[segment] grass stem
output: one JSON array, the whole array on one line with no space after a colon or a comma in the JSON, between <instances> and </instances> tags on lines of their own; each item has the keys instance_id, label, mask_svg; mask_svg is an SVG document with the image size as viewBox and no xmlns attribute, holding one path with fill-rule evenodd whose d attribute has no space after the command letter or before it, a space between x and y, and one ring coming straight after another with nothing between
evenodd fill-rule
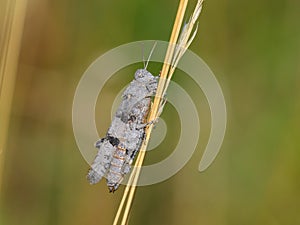
<instances>
[{"instance_id":1,"label":"grass stem","mask_svg":"<svg viewBox=\"0 0 300 225\"><path fill-rule=\"evenodd\" d=\"M156 94L154 100L153 104L149 113L148 122L155 121L158 117L161 110L160 107L162 107L163 97L165 94L172 76L179 60L187 49L191 43L197 31L197 27L191 37L192 31L197 20L200 14L202 7L203 0L199 0L193 13L188 23L185 25L181 34L180 33L181 28L186 9L187 8L188 0L181 0L179 4L168 47L161 73ZM123 217L120 224L124 225L128 222L128 218L130 211L136 188L144 159L145 157L146 151L153 127L153 123L149 123L151 124L146 128L146 136L144 141L139 152L136 162L126 187L120 204L116 215L114 221L113 225L117 225L119 220L122 212L123 212ZM123 211L124 206L126 201L126 205L124 211Z\"/></svg>"},{"instance_id":2,"label":"grass stem","mask_svg":"<svg viewBox=\"0 0 300 225\"><path fill-rule=\"evenodd\" d=\"M4 14L4 18L0 24L1 31L0 50L0 189L1 191L1 186L3 170L3 166L5 154L5 147L7 136L7 132L9 124L11 105L13 97L15 82L16 73L17 73L19 53L20 51L21 39L23 31L25 16L26 12L27 0L5 0L1 2L1 7L5 8Z\"/></svg>"}]
</instances>

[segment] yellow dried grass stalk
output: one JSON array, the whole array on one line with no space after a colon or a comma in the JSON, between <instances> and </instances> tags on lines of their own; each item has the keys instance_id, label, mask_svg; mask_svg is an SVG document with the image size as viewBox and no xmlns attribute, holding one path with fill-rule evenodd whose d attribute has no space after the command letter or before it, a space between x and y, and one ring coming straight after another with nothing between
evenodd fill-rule
<instances>
[{"instance_id":1,"label":"yellow dried grass stalk","mask_svg":"<svg viewBox=\"0 0 300 225\"><path fill-rule=\"evenodd\" d=\"M5 144L7 135L7 131L9 122L11 105L14 89L15 78L17 71L21 40L24 25L24 21L26 12L27 0L5 0L1 2L0 7L4 7L1 9L5 9L2 22L0 20L0 31L1 35L0 46L0 188L1 190L2 172L3 164L4 160Z\"/></svg>"},{"instance_id":2,"label":"yellow dried grass stalk","mask_svg":"<svg viewBox=\"0 0 300 225\"><path fill-rule=\"evenodd\" d=\"M149 113L148 122L155 121L158 117L162 109L163 105L163 97L165 94L173 74L180 59L183 55L192 42L196 34L198 26L195 30L194 29L196 22L201 12L202 8L203 0L198 0L197 4L194 11L187 24L185 24L179 37L179 35L187 5L189 0L181 0L178 8L177 13L169 43L158 85L157 91L154 100L154 102ZM130 210L132 203L141 169L143 163L151 133L153 128L153 124L151 123L146 129L146 136L140 150L134 167L129 179L113 223L113 225L117 225L120 219L121 214L123 210L123 217L120 224L124 225L127 223ZM125 210L124 207L125 201L126 203Z\"/></svg>"}]
</instances>

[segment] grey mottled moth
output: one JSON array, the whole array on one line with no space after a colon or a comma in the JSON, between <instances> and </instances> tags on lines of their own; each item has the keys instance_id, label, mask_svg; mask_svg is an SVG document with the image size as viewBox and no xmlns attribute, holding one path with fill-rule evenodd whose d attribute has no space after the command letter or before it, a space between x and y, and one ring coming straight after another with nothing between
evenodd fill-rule
<instances>
[{"instance_id":1,"label":"grey mottled moth","mask_svg":"<svg viewBox=\"0 0 300 225\"><path fill-rule=\"evenodd\" d=\"M158 77L153 75L145 69L138 69L135 73L134 80L131 82L122 95L122 100L119 106L105 137L96 142L95 146L98 148L98 152L92 164L87 176L88 181L92 184L99 182L102 177L105 176L107 181L107 185L110 191L113 192L117 189L124 176L130 171L130 167L136 155L139 150L144 139L148 113L151 105L151 97L155 95L158 83Z\"/></svg>"}]
</instances>

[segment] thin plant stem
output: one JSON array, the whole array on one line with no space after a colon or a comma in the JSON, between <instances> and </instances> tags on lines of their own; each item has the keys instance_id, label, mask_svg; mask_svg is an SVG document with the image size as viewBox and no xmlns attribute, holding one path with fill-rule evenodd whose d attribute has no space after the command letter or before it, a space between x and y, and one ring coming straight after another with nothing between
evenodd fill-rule
<instances>
[{"instance_id":1,"label":"thin plant stem","mask_svg":"<svg viewBox=\"0 0 300 225\"><path fill-rule=\"evenodd\" d=\"M117 225L126 199L130 189L130 194L127 201L121 224L125 225L127 220L134 195L135 191L135 187L134 183L136 183L141 168L137 169L139 165L142 165L144 159L146 147L148 142L150 138L150 134L153 128L152 124L146 128L146 137L141 149L140 150L136 161L135 166L130 176L128 183L126 187L114 221L113 225ZM161 97L160 97L163 91L164 83L169 67L169 63L174 49L171 44L169 44L163 67L154 102L150 112L149 121L155 116L158 110L158 107L160 103ZM170 39L170 43L176 43L185 12L187 6L188 0L181 0L178 9L175 21ZM137 174L137 170L139 171ZM133 181L136 180L136 182Z\"/></svg>"},{"instance_id":2,"label":"thin plant stem","mask_svg":"<svg viewBox=\"0 0 300 225\"><path fill-rule=\"evenodd\" d=\"M188 0L181 0L178 9L173 28L168 47L159 81L158 86L154 100L153 104L149 113L148 122L155 121L158 117L161 111L160 107L163 107L162 102L172 76L179 60L187 49L191 43L194 38L197 31L197 27L192 36L191 35L193 29L196 21L198 18L201 12L203 0L198 0L196 7L189 21L185 26L180 36L179 35L187 5ZM136 162L126 187L114 221L113 225L117 225L121 215L126 199L127 199L126 205L123 214L121 225L125 225L128 221L128 218L135 192L142 165L145 157L146 151L153 127L153 123L150 123L146 128L145 132L146 136L144 141L139 152ZM178 44L176 45L178 38L179 38Z\"/></svg>"},{"instance_id":3,"label":"thin plant stem","mask_svg":"<svg viewBox=\"0 0 300 225\"><path fill-rule=\"evenodd\" d=\"M25 16L26 12L27 0L6 0L2 3L7 6L6 8L3 23L5 24L0 24L2 34L1 36L0 57L0 124L1 124L0 129L0 190L1 186L3 165L5 154L5 148L7 136L7 130L8 130L11 106L14 90L16 73L17 73L18 61L22 36L24 25Z\"/></svg>"}]
</instances>

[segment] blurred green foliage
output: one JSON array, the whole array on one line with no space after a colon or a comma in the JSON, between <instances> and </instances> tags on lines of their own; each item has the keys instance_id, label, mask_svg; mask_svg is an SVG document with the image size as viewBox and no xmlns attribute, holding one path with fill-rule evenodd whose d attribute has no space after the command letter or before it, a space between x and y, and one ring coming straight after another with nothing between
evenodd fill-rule
<instances>
[{"instance_id":1,"label":"blurred green foliage","mask_svg":"<svg viewBox=\"0 0 300 225\"><path fill-rule=\"evenodd\" d=\"M203 95L191 80L173 79L187 89L197 104L201 122L201 134L199 146L189 163L175 176L159 184L138 188L130 219L130 224L174 224L245 225L249 224L291 225L300 224L299 210L300 206L300 146L299 135L300 59L299 1L293 0L279 1L275 0L258 1L219 0L205 2L199 25L199 32L190 49L202 57L215 73L224 91L228 109L228 129L221 152L211 167L205 173L199 173L197 168L208 138L210 126L208 106ZM104 181L95 186L90 186L85 179L88 166L78 150L73 136L71 120L72 101L76 86L84 71L93 60L110 49L131 41L155 39L168 41L177 8L177 1L161 1L131 0L127 1L31 0L28 7L11 118L5 164L0 224L7 225L70 225L102 225L111 224L122 194L123 187L114 194L109 194ZM108 110L117 92L132 78L133 69L110 80L98 102L97 109L99 134L104 134L110 123L110 113L101 109L102 105ZM167 107L163 117L169 125L176 127L158 150L149 153L148 163L164 158L174 145L174 137L178 137L178 124L172 125L178 118L171 106ZM196 1L191 1L189 7L190 13Z\"/></svg>"}]
</instances>

